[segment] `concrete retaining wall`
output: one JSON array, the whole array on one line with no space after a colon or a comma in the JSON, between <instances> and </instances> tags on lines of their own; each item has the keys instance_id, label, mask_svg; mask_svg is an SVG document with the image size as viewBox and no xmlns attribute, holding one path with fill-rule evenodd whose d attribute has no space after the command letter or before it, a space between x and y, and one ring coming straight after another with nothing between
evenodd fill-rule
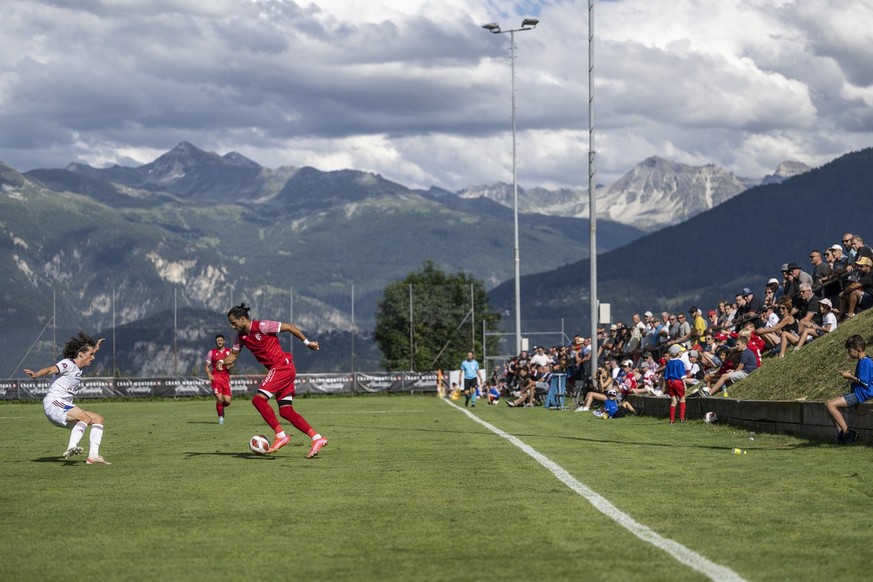
<instances>
[{"instance_id":1,"label":"concrete retaining wall","mask_svg":"<svg viewBox=\"0 0 873 582\"><path fill-rule=\"evenodd\" d=\"M836 434L833 421L822 402L770 401L739 400L715 396L707 398L689 397L686 401L686 417L690 419L702 419L706 412L716 412L718 422L761 432L793 435L799 437L833 442ZM849 427L860 434L860 442L873 445L873 404L867 403L848 409L845 414ZM640 414L669 417L670 397L632 396L628 399Z\"/></svg>"}]
</instances>

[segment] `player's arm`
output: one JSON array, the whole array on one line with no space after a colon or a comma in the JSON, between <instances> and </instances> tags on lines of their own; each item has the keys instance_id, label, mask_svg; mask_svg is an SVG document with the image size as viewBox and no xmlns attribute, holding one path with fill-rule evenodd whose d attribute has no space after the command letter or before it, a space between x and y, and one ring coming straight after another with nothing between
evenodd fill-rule
<instances>
[{"instance_id":1,"label":"player's arm","mask_svg":"<svg viewBox=\"0 0 873 582\"><path fill-rule=\"evenodd\" d=\"M47 375L54 374L58 374L60 371L56 364L51 366L46 367L35 372L29 369L24 369L23 372L31 378L36 379Z\"/></svg>"},{"instance_id":2,"label":"player's arm","mask_svg":"<svg viewBox=\"0 0 873 582\"><path fill-rule=\"evenodd\" d=\"M319 349L319 345L317 340L310 341L297 326L291 323L282 322L280 326L280 332L288 332L298 339L311 350L318 351Z\"/></svg>"},{"instance_id":3,"label":"player's arm","mask_svg":"<svg viewBox=\"0 0 873 582\"><path fill-rule=\"evenodd\" d=\"M216 362L216 369L220 371L224 369L228 369L234 364L237 359L239 354L239 350L232 350L230 354L223 359Z\"/></svg>"},{"instance_id":4,"label":"player's arm","mask_svg":"<svg viewBox=\"0 0 873 582\"><path fill-rule=\"evenodd\" d=\"M205 363L205 369L206 375L210 382L214 381L213 380L212 367L211 363L211 359L208 355L206 362Z\"/></svg>"}]
</instances>

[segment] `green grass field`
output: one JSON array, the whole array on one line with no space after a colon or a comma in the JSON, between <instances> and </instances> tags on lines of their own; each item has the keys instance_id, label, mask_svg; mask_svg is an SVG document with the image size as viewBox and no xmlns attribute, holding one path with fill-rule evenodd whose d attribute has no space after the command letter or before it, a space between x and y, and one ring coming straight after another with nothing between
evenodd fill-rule
<instances>
[{"instance_id":1,"label":"green grass field","mask_svg":"<svg viewBox=\"0 0 873 582\"><path fill-rule=\"evenodd\" d=\"M253 434L270 432L247 400L234 401L223 427L216 424L211 400L81 403L107 417L102 452L113 466L86 466L83 460L60 461L69 433L47 423L39 404L0 404L0 539L2 580L268 580L701 580L707 577L619 526L525 452L445 401L427 396L301 397L296 408L331 440L316 460L305 460L306 439L294 430L292 443L270 458L249 454L246 441ZM601 420L588 413L480 406L470 412L527 444L641 524L748 580L858 580L870 575L869 543L873 520L873 448L838 447L781 436L748 433L739 429L693 422L674 426L652 417ZM746 455L732 455L734 446L748 450Z\"/></svg>"}]
</instances>

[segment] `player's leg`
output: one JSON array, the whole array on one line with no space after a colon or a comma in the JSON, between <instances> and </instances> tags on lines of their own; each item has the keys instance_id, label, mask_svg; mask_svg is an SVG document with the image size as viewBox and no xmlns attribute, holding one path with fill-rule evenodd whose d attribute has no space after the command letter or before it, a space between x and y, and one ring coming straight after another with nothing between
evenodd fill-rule
<instances>
[{"instance_id":1,"label":"player's leg","mask_svg":"<svg viewBox=\"0 0 873 582\"><path fill-rule=\"evenodd\" d=\"M848 426L842 413L841 408L846 408L848 405L845 397L841 396L827 401L826 405L826 409L834 421L839 431L838 438L838 442L842 442L843 437L848 433Z\"/></svg>"},{"instance_id":2,"label":"player's leg","mask_svg":"<svg viewBox=\"0 0 873 582\"><path fill-rule=\"evenodd\" d=\"M100 448L104 431L104 417L97 413L76 407L67 412L69 417L90 426L89 441L89 452L86 461L89 464L103 464L107 465L111 464L100 455Z\"/></svg>"},{"instance_id":3,"label":"player's leg","mask_svg":"<svg viewBox=\"0 0 873 582\"><path fill-rule=\"evenodd\" d=\"M327 445L328 441L309 424L307 420L294 409L293 402L293 386L287 390L285 395L279 397L279 412L281 416L291 422L293 426L306 435L311 439L311 446L306 458L312 458L317 455L321 448Z\"/></svg>"}]
</instances>

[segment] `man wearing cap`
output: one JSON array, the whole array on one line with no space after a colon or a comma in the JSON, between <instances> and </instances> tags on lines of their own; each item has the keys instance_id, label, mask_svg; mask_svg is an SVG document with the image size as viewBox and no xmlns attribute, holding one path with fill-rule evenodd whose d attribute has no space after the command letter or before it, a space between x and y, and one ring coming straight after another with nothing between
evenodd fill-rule
<instances>
[{"instance_id":1,"label":"man wearing cap","mask_svg":"<svg viewBox=\"0 0 873 582\"><path fill-rule=\"evenodd\" d=\"M848 259L843 253L842 248L838 243L828 248L825 252L825 259L830 268L830 275L826 277L822 280L822 296L829 298L833 301L839 302L839 294L843 289L845 282L845 276L847 273Z\"/></svg>"},{"instance_id":2,"label":"man wearing cap","mask_svg":"<svg viewBox=\"0 0 873 582\"><path fill-rule=\"evenodd\" d=\"M736 295L736 299L738 308L735 320L738 326L737 331L748 321L754 320L757 328L759 325L759 314L762 312L764 304L763 300L756 296L749 287L745 287Z\"/></svg>"},{"instance_id":3,"label":"man wearing cap","mask_svg":"<svg viewBox=\"0 0 873 582\"><path fill-rule=\"evenodd\" d=\"M784 296L790 297L795 304L799 301L800 291L799 286L804 283L812 284L812 276L801 270L801 268L797 263L791 262L786 265L785 273Z\"/></svg>"},{"instance_id":4,"label":"man wearing cap","mask_svg":"<svg viewBox=\"0 0 873 582\"><path fill-rule=\"evenodd\" d=\"M693 329L693 339L698 342L705 335L707 328L707 324L700 310L696 306L692 306L689 311L692 320L691 324Z\"/></svg>"},{"instance_id":5,"label":"man wearing cap","mask_svg":"<svg viewBox=\"0 0 873 582\"><path fill-rule=\"evenodd\" d=\"M765 286L765 290L764 305L772 305L778 302L783 295L783 290L778 279L774 278L770 278Z\"/></svg>"},{"instance_id":6,"label":"man wearing cap","mask_svg":"<svg viewBox=\"0 0 873 582\"><path fill-rule=\"evenodd\" d=\"M840 295L840 310L842 319L853 317L857 308L865 309L873 305L873 274L871 274L871 268L873 268L873 260L867 257L860 257L855 262L854 267L860 274L859 280L847 284L844 290Z\"/></svg>"}]
</instances>

